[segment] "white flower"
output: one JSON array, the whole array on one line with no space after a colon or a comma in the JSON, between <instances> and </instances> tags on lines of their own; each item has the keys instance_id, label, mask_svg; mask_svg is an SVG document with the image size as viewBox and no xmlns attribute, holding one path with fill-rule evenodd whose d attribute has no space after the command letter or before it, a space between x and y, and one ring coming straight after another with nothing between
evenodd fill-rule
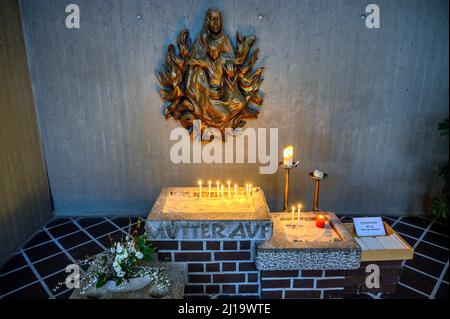
<instances>
[{"instance_id":1,"label":"white flower","mask_svg":"<svg viewBox=\"0 0 450 319\"><path fill-rule=\"evenodd\" d=\"M123 250L123 248L120 243L117 243L116 252L119 254L121 254Z\"/></svg>"},{"instance_id":2,"label":"white flower","mask_svg":"<svg viewBox=\"0 0 450 319\"><path fill-rule=\"evenodd\" d=\"M133 241L132 241L128 243L128 251L132 253L136 251L135 245Z\"/></svg>"},{"instance_id":3,"label":"white flower","mask_svg":"<svg viewBox=\"0 0 450 319\"><path fill-rule=\"evenodd\" d=\"M121 271L119 271L118 273L117 271L117 276L121 278L125 276L125 272Z\"/></svg>"},{"instance_id":4,"label":"white flower","mask_svg":"<svg viewBox=\"0 0 450 319\"><path fill-rule=\"evenodd\" d=\"M141 259L144 257L142 252L138 251L135 253L136 258Z\"/></svg>"},{"instance_id":5,"label":"white flower","mask_svg":"<svg viewBox=\"0 0 450 319\"><path fill-rule=\"evenodd\" d=\"M127 256L129 256L127 251L125 250L124 250L122 255L122 259L125 259L129 257Z\"/></svg>"},{"instance_id":6,"label":"white flower","mask_svg":"<svg viewBox=\"0 0 450 319\"><path fill-rule=\"evenodd\" d=\"M113 255L115 252L114 246L113 248L112 246L110 250Z\"/></svg>"},{"instance_id":7,"label":"white flower","mask_svg":"<svg viewBox=\"0 0 450 319\"><path fill-rule=\"evenodd\" d=\"M113 267L116 272L120 271L121 269L121 268L120 264L116 261L113 263Z\"/></svg>"}]
</instances>

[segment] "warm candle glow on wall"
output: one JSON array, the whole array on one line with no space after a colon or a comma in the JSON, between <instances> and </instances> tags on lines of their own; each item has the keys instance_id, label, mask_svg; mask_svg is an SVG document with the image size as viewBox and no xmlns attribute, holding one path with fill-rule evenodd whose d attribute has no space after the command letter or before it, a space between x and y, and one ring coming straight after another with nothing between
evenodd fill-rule
<instances>
[{"instance_id":1,"label":"warm candle glow on wall","mask_svg":"<svg viewBox=\"0 0 450 319\"><path fill-rule=\"evenodd\" d=\"M199 197L202 197L202 180L200 180L198 181L199 189Z\"/></svg>"},{"instance_id":2,"label":"warm candle glow on wall","mask_svg":"<svg viewBox=\"0 0 450 319\"><path fill-rule=\"evenodd\" d=\"M293 164L293 147L291 146L287 146L283 151L283 165L290 166Z\"/></svg>"}]
</instances>

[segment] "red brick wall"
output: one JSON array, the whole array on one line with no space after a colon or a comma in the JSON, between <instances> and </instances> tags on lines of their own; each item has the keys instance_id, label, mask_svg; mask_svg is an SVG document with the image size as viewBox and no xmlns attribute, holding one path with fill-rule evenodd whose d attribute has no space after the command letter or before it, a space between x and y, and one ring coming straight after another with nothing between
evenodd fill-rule
<instances>
[{"instance_id":1,"label":"red brick wall","mask_svg":"<svg viewBox=\"0 0 450 319\"><path fill-rule=\"evenodd\" d=\"M261 271L261 298L343 298L348 295L356 295L364 292L389 294L395 292L402 272L402 261L388 261L384 262L363 262L358 270L315 270L309 271L305 270L301 271ZM366 267L368 264L377 264L380 268L380 288L368 289L365 284L366 276L367 278Z\"/></svg>"},{"instance_id":2,"label":"red brick wall","mask_svg":"<svg viewBox=\"0 0 450 319\"><path fill-rule=\"evenodd\" d=\"M282 271L261 271L261 298L325 298L339 294L343 291L346 278L345 276L337 276L325 274L325 271L308 271L286 270Z\"/></svg>"},{"instance_id":3,"label":"red brick wall","mask_svg":"<svg viewBox=\"0 0 450 319\"><path fill-rule=\"evenodd\" d=\"M381 289L367 289L365 285L366 267L369 263L362 263L360 269L354 270L302 270L266 271L258 272L255 267L255 248L256 242L252 241L152 241L154 245L158 247L159 260L187 263L188 269L185 288L185 296L214 295L229 295L260 296L264 298L342 298L346 296L364 292L376 293L381 291L385 293L394 293L402 271L401 261L381 262L373 262L380 267L381 277Z\"/></svg>"},{"instance_id":4,"label":"red brick wall","mask_svg":"<svg viewBox=\"0 0 450 319\"><path fill-rule=\"evenodd\" d=\"M152 243L159 248L158 253L160 260L179 262L185 262L188 266L188 275L186 279L185 292L185 296L206 295L212 295L216 294L225 295L236 295L259 296L260 292L259 285L259 272L256 270L254 261L255 241L153 241Z\"/></svg>"}]
</instances>

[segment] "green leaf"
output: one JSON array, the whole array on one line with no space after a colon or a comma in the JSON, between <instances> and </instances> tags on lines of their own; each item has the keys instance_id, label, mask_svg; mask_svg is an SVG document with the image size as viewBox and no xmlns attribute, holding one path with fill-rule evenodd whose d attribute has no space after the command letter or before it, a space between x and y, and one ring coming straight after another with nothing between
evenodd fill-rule
<instances>
[{"instance_id":1,"label":"green leaf","mask_svg":"<svg viewBox=\"0 0 450 319\"><path fill-rule=\"evenodd\" d=\"M156 249L153 247L145 247L143 250L143 254L146 255L150 255L154 253Z\"/></svg>"},{"instance_id":2,"label":"green leaf","mask_svg":"<svg viewBox=\"0 0 450 319\"><path fill-rule=\"evenodd\" d=\"M444 136L449 134L449 119L445 119L443 122L439 123L438 128L441 132L441 136Z\"/></svg>"},{"instance_id":3,"label":"green leaf","mask_svg":"<svg viewBox=\"0 0 450 319\"><path fill-rule=\"evenodd\" d=\"M100 277L99 279L98 277L96 284L96 288L100 288L104 286L105 285L107 281L105 277Z\"/></svg>"},{"instance_id":4,"label":"green leaf","mask_svg":"<svg viewBox=\"0 0 450 319\"><path fill-rule=\"evenodd\" d=\"M152 255L150 254L146 255L148 254L144 254L143 260L149 262L153 260Z\"/></svg>"},{"instance_id":5,"label":"green leaf","mask_svg":"<svg viewBox=\"0 0 450 319\"><path fill-rule=\"evenodd\" d=\"M117 286L118 286L124 282L125 281L121 278L120 278L115 281L116 285Z\"/></svg>"}]
</instances>

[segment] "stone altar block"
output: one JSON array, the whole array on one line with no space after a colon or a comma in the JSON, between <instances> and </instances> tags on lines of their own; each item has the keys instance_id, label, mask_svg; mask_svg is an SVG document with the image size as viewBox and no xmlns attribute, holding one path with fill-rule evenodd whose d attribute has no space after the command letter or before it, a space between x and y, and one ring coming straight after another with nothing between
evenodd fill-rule
<instances>
[{"instance_id":1,"label":"stone altar block","mask_svg":"<svg viewBox=\"0 0 450 319\"><path fill-rule=\"evenodd\" d=\"M244 187L237 188L237 193L226 192L223 196L218 192L209 193L207 188L202 190L201 195L198 187L164 187L161 192L148 217L145 225L149 240L213 240L224 241L229 240L233 241L240 240L269 240L272 235L272 222L269 216L269 209L262 189L258 187L254 188L251 195L247 196Z\"/></svg>"},{"instance_id":2,"label":"stone altar block","mask_svg":"<svg viewBox=\"0 0 450 319\"><path fill-rule=\"evenodd\" d=\"M315 223L317 213L313 212L303 212L300 223L295 222L291 225L290 213L272 213L272 217L274 232L273 237L258 246L256 256L256 265L258 270L333 270L356 269L360 267L361 255L361 249L353 238L344 227L339 218L332 212L320 212L327 217L328 223L324 229L316 228Z\"/></svg>"}]
</instances>

